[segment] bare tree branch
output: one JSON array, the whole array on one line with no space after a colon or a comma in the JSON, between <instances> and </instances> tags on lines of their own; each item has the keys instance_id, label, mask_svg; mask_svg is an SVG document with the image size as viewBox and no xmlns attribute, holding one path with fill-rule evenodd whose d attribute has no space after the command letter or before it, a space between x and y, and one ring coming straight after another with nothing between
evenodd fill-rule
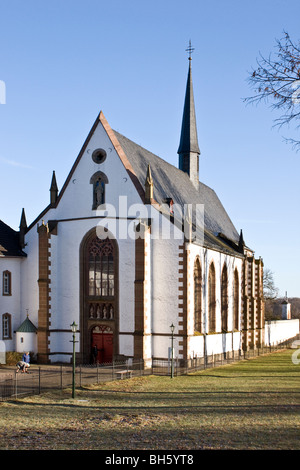
<instances>
[{"instance_id":1,"label":"bare tree branch","mask_svg":"<svg viewBox=\"0 0 300 470\"><path fill-rule=\"evenodd\" d=\"M257 67L249 74L248 81L250 86L254 91L254 95L244 99L245 103L259 103L262 101L271 102L271 108L283 111L283 114L278 118L274 120L276 126L280 127L293 123L297 130L300 126L300 45L294 44L287 32L284 32L284 38L276 41L277 52L274 59L270 54L267 59L260 53L257 62ZM284 139L288 142L291 142L296 150L300 150L300 140L288 139Z\"/></svg>"}]
</instances>

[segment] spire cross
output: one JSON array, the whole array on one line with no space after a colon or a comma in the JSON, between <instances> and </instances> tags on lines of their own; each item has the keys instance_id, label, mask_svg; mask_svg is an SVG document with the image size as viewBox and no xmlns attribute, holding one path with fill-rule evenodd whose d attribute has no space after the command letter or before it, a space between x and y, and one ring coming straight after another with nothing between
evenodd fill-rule
<instances>
[{"instance_id":1,"label":"spire cross","mask_svg":"<svg viewBox=\"0 0 300 470\"><path fill-rule=\"evenodd\" d=\"M191 44L191 39L189 42L189 45L187 49L186 48L186 52L190 53L189 54L189 60L191 60L191 55L194 51L194 49Z\"/></svg>"}]
</instances>

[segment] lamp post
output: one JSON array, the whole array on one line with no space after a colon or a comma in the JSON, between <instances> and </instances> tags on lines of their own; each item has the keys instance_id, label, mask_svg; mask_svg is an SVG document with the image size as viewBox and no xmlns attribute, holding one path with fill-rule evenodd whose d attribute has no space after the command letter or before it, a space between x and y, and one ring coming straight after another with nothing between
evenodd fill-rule
<instances>
[{"instance_id":1,"label":"lamp post","mask_svg":"<svg viewBox=\"0 0 300 470\"><path fill-rule=\"evenodd\" d=\"M73 323L69 326L71 326L71 330L73 334L73 338L71 342L73 342L73 361L72 378L72 398L76 397L75 396L75 345L76 341L75 340L75 336L77 329L77 325L74 320Z\"/></svg>"},{"instance_id":2,"label":"lamp post","mask_svg":"<svg viewBox=\"0 0 300 470\"><path fill-rule=\"evenodd\" d=\"M171 378L175 377L174 376L174 351L173 347L174 339L174 331L175 327L172 322L172 325L170 326L171 330Z\"/></svg>"}]
</instances>

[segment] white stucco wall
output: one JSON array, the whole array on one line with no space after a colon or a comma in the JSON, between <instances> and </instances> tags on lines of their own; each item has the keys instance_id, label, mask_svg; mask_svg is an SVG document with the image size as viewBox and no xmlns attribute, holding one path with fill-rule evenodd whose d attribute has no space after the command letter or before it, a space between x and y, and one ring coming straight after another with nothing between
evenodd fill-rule
<instances>
[{"instance_id":1,"label":"white stucco wall","mask_svg":"<svg viewBox=\"0 0 300 470\"><path fill-rule=\"evenodd\" d=\"M170 344L171 329L170 328L171 324L175 325L174 335L178 334L179 329L178 322L178 307L179 277L179 246L182 242L178 240L161 240L152 240L152 330L154 335L153 340L153 355L156 357L167 357ZM175 354L178 355L178 341L174 341ZM159 334L163 336L155 336Z\"/></svg>"},{"instance_id":2,"label":"white stucco wall","mask_svg":"<svg viewBox=\"0 0 300 470\"><path fill-rule=\"evenodd\" d=\"M267 321L265 323L265 345L275 345L290 338L292 338L299 334L299 322L298 318L293 320L289 320Z\"/></svg>"},{"instance_id":3,"label":"white stucco wall","mask_svg":"<svg viewBox=\"0 0 300 470\"><path fill-rule=\"evenodd\" d=\"M39 307L38 300L38 239L37 226L35 225L27 234L25 240L26 245L24 249L27 255L22 264L21 269L21 308L24 316L23 321L26 317L26 311L28 311L30 320L38 327L38 309Z\"/></svg>"},{"instance_id":4,"label":"white stucco wall","mask_svg":"<svg viewBox=\"0 0 300 470\"><path fill-rule=\"evenodd\" d=\"M21 269L23 261L23 258L15 257L4 257L0 259L0 272L1 276L0 291L0 339L4 341L6 351L13 351L15 348L15 331L26 317L26 311L22 312L20 291L21 279ZM2 330L3 326L2 321L2 315L6 313L11 314L11 339L4 339ZM3 272L8 270L11 274L11 295L3 295Z\"/></svg>"},{"instance_id":5,"label":"white stucco wall","mask_svg":"<svg viewBox=\"0 0 300 470\"><path fill-rule=\"evenodd\" d=\"M31 353L37 353L37 334L32 332L16 332L16 351L20 353L24 353L28 351Z\"/></svg>"}]
</instances>

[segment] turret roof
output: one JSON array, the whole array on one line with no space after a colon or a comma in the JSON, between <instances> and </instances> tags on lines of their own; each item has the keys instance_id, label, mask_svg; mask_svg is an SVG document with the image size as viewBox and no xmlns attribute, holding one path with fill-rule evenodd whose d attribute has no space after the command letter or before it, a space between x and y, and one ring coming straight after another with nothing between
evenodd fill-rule
<instances>
[{"instance_id":1,"label":"turret roof","mask_svg":"<svg viewBox=\"0 0 300 470\"><path fill-rule=\"evenodd\" d=\"M35 326L27 316L26 318L17 330L17 332L30 333L34 333L38 330L37 329Z\"/></svg>"}]
</instances>

